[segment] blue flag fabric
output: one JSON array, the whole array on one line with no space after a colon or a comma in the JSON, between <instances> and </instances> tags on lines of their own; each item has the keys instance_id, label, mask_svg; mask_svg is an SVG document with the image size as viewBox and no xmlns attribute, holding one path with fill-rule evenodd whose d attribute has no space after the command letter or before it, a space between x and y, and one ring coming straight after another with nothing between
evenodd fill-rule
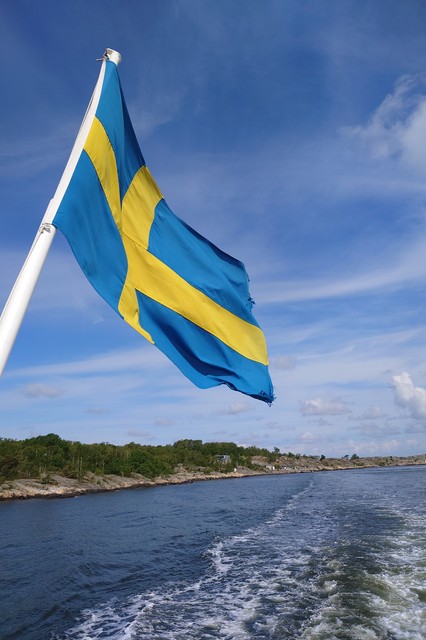
<instances>
[{"instance_id":1,"label":"blue flag fabric","mask_svg":"<svg viewBox=\"0 0 426 640\"><path fill-rule=\"evenodd\" d=\"M107 60L104 81L96 114L83 150L64 196L52 223L65 235L80 266L94 288L130 325L156 346L198 387L206 388L224 384L247 395L271 403L273 399L273 388L268 369L268 358L264 336L253 315L247 274L242 263L223 252L177 217L169 208L147 167L137 142L122 94L116 64Z\"/></svg>"}]
</instances>

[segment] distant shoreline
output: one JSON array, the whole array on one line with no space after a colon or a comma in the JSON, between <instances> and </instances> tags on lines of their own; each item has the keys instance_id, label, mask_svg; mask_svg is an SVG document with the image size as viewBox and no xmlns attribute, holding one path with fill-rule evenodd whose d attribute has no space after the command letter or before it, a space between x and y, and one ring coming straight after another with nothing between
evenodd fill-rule
<instances>
[{"instance_id":1,"label":"distant shoreline","mask_svg":"<svg viewBox=\"0 0 426 640\"><path fill-rule=\"evenodd\" d=\"M220 472L204 473L200 471L180 470L176 473L166 476L150 479L137 474L127 477L112 475L96 475L92 473L88 473L80 480L53 474L48 480L24 479L6 481L0 485L0 501L22 500L35 499L69 498L83 495L137 488L146 488L169 485L186 484L194 482L224 479L236 479L241 478L325 471L336 471L360 469L410 466L420 466L426 464L426 454L421 455L399 458L360 458L356 460L334 459L327 459L323 461L312 459L307 460L303 458L289 461L278 469L267 469L259 464L259 469L238 468L231 472Z\"/></svg>"}]
</instances>

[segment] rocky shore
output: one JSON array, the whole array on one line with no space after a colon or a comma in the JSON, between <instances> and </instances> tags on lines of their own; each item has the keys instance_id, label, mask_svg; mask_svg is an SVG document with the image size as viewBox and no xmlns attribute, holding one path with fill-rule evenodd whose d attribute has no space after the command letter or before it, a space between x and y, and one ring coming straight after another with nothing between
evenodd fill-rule
<instances>
[{"instance_id":1,"label":"rocky shore","mask_svg":"<svg viewBox=\"0 0 426 640\"><path fill-rule=\"evenodd\" d=\"M327 458L322 460L312 457L292 457L282 456L272 464L261 458L252 460L257 469L251 469L240 467L231 472L215 472L209 473L180 469L172 475L150 479L137 474L127 477L112 475L96 475L92 473L86 473L82 479L69 478L57 475L53 475L46 479L23 479L7 481L0 485L0 501L21 499L73 497L89 493L112 491L132 488L179 484L201 481L220 479L228 479L254 476L323 471L332 471L391 466L403 466L422 465L426 464L426 454L416 456L403 457L379 457L348 459Z\"/></svg>"},{"instance_id":2,"label":"rocky shore","mask_svg":"<svg viewBox=\"0 0 426 640\"><path fill-rule=\"evenodd\" d=\"M172 475L150 479L138 474L133 474L129 478L116 475L96 475L92 473L86 473L82 479L75 479L57 475L52 475L49 480L23 479L7 481L0 485L0 501L20 499L73 497L89 493L103 492L134 488L189 483L196 481L200 481L231 478L239 478L254 475L265 475L264 471L254 471L247 469L226 473L211 473L207 474L202 472L180 471Z\"/></svg>"}]
</instances>

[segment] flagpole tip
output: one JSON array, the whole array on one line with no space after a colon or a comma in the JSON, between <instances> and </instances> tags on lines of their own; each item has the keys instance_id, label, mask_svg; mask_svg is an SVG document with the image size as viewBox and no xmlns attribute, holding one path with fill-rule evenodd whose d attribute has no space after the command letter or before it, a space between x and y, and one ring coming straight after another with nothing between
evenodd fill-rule
<instances>
[{"instance_id":1,"label":"flagpole tip","mask_svg":"<svg viewBox=\"0 0 426 640\"><path fill-rule=\"evenodd\" d=\"M104 55L105 58L112 62L117 66L120 64L122 58L120 53L117 51L110 48L106 48Z\"/></svg>"}]
</instances>

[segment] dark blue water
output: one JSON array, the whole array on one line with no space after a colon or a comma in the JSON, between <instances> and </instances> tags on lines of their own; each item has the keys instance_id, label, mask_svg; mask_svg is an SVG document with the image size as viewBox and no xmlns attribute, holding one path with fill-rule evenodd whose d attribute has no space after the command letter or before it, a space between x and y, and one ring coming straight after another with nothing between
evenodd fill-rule
<instances>
[{"instance_id":1,"label":"dark blue water","mask_svg":"<svg viewBox=\"0 0 426 640\"><path fill-rule=\"evenodd\" d=\"M216 481L94 495L62 500L35 500L0 504L0 640L89 640L93 639L136 640L284 639L325 640L424 640L426 636L426 467L302 474Z\"/></svg>"}]
</instances>

